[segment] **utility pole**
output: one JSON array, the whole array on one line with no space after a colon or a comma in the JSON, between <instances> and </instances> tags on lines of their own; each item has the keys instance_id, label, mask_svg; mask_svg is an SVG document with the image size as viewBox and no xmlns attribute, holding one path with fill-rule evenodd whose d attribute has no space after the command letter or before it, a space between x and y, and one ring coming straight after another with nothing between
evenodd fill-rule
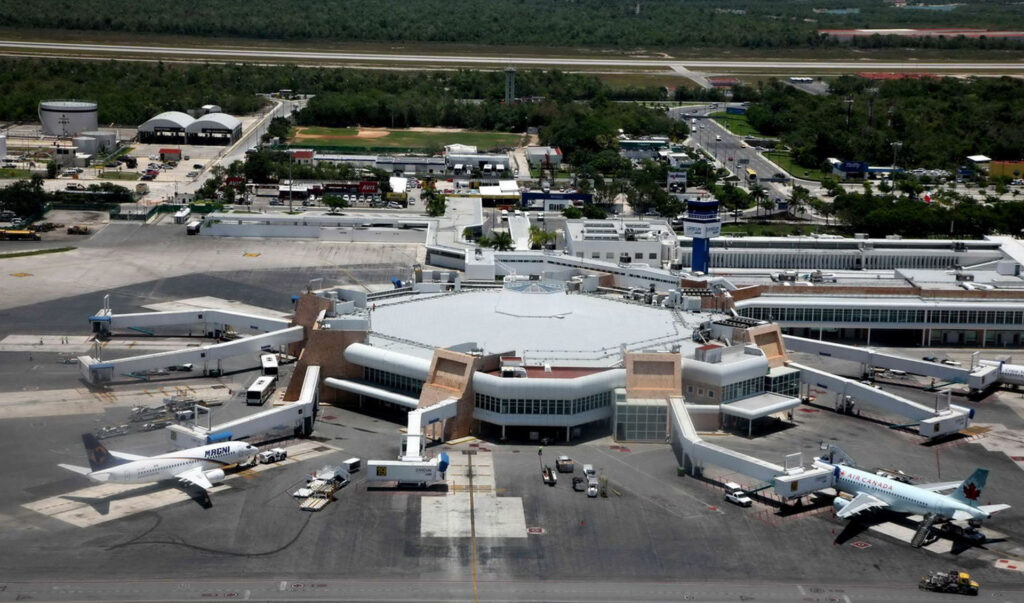
<instances>
[{"instance_id":1,"label":"utility pole","mask_svg":"<svg viewBox=\"0 0 1024 603\"><path fill-rule=\"evenodd\" d=\"M847 112L846 125L849 127L851 118L852 111L852 107L854 102L854 98L847 98L843 101L847 106Z\"/></svg>"},{"instance_id":2,"label":"utility pole","mask_svg":"<svg viewBox=\"0 0 1024 603\"><path fill-rule=\"evenodd\" d=\"M891 143L893 150L892 180L895 180L895 178L897 167L897 159L898 151L902 146L903 143L899 141L896 141Z\"/></svg>"}]
</instances>

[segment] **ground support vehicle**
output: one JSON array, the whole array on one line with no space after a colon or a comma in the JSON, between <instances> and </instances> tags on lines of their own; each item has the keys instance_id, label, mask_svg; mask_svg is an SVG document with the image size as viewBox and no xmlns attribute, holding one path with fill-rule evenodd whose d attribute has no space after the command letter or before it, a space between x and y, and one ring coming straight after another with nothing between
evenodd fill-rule
<instances>
[{"instance_id":1,"label":"ground support vehicle","mask_svg":"<svg viewBox=\"0 0 1024 603\"><path fill-rule=\"evenodd\" d=\"M934 572L928 576L922 577L919 586L920 589L935 592L939 592L961 594L976 596L979 590L979 584L971 579L968 573L953 569L954 570Z\"/></svg>"}]
</instances>

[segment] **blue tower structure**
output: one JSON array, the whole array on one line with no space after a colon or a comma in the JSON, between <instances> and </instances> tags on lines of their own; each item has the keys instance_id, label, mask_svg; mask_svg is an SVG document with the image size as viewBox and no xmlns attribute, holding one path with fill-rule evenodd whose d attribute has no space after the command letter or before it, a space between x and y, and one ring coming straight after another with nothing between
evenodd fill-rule
<instances>
[{"instance_id":1,"label":"blue tower structure","mask_svg":"<svg viewBox=\"0 0 1024 603\"><path fill-rule=\"evenodd\" d=\"M721 235L721 221L718 214L719 206L719 201L712 197L704 199L686 201L687 210L683 220L684 224L684 236L692 237L692 254L691 271L708 273L710 265L710 239Z\"/></svg>"}]
</instances>

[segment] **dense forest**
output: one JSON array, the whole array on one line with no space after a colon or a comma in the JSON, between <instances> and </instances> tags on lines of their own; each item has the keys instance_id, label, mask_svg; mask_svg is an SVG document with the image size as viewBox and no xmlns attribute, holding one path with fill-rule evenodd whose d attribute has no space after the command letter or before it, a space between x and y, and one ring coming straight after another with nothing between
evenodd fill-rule
<instances>
[{"instance_id":1,"label":"dense forest","mask_svg":"<svg viewBox=\"0 0 1024 603\"><path fill-rule=\"evenodd\" d=\"M982 203L969 196L946 192L934 192L932 204L907 196L882 195L866 193L843 193L836 197L833 204L837 217L846 224L850 232L864 232L875 238L895 234L910 238L926 238L936 236L948 236L974 238L993 233L1019 234L1024 228L1024 201L1007 201Z\"/></svg>"},{"instance_id":2,"label":"dense forest","mask_svg":"<svg viewBox=\"0 0 1024 603\"><path fill-rule=\"evenodd\" d=\"M502 99L504 94L504 73L497 71L447 71L413 72L236 65L189 65L156 63L70 61L4 58L0 63L0 120L36 121L39 100L76 98L98 101L100 123L135 125L162 111L195 108L207 103L219 104L227 113L242 114L254 112L263 102L256 94L286 88L310 94L340 93L353 94L361 90L368 94L400 97L413 104L439 99ZM587 100L602 95L615 100L664 99L666 93L661 87L614 89L605 86L594 76L571 74L555 71L520 71L517 75L517 94L561 100Z\"/></svg>"},{"instance_id":3,"label":"dense forest","mask_svg":"<svg viewBox=\"0 0 1024 603\"><path fill-rule=\"evenodd\" d=\"M771 82L761 90L761 100L752 104L747 113L750 124L765 134L778 136L791 147L794 160L805 167L817 168L829 157L885 165L892 164L895 150L897 165L904 168L920 167L938 169L951 169L962 164L967 155L982 154L998 160L1020 160L1024 154L1024 82L1010 78L982 78L970 80L925 78L876 82L852 76L839 78L831 84L831 95L812 96L779 82Z\"/></svg>"},{"instance_id":4,"label":"dense forest","mask_svg":"<svg viewBox=\"0 0 1024 603\"><path fill-rule=\"evenodd\" d=\"M749 48L760 49L814 47L838 43L817 34L819 28L970 27L1001 29L1024 28L1024 12L1015 0L961 0L950 10L925 10L895 7L879 0L823 0L816 2L766 2L762 0L631 0L463 0L457 3L440 0L306 0L298 3L291 0L183 0L172 3L154 0L48 0L43 11L37 2L8 2L0 4L0 22L6 27L203 36L333 42L423 42L539 46L579 46L621 48ZM929 47L1020 48L1022 42L963 38L913 40L891 37L876 37L855 42L864 47L920 46Z\"/></svg>"}]
</instances>

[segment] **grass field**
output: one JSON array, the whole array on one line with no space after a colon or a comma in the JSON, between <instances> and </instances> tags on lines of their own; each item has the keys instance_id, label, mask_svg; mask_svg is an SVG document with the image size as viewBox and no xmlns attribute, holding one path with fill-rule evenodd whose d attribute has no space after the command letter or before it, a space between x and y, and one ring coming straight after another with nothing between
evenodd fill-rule
<instances>
[{"instance_id":1,"label":"grass field","mask_svg":"<svg viewBox=\"0 0 1024 603\"><path fill-rule=\"evenodd\" d=\"M298 147L322 147L338 149L369 150L422 150L435 149L452 144L475 145L481 152L490 149L517 146L523 135L513 133L452 130L436 130L424 131L417 129L412 130L375 128L347 128L299 127L294 130L289 141L291 145Z\"/></svg>"},{"instance_id":2,"label":"grass field","mask_svg":"<svg viewBox=\"0 0 1024 603\"><path fill-rule=\"evenodd\" d=\"M768 151L763 153L764 157L778 165L794 177L809 180L820 181L827 175L819 169L809 169L794 163L787 152L781 151Z\"/></svg>"},{"instance_id":3,"label":"grass field","mask_svg":"<svg viewBox=\"0 0 1024 603\"><path fill-rule=\"evenodd\" d=\"M751 126L748 121L746 115L732 115L725 112L717 112L710 115L727 128L731 133L741 136L762 136L761 133Z\"/></svg>"},{"instance_id":4,"label":"grass field","mask_svg":"<svg viewBox=\"0 0 1024 603\"><path fill-rule=\"evenodd\" d=\"M75 247L59 247L61 248L56 248L18 252L6 253L0 254L0 259L4 259L21 257L59 253L69 251L76 249Z\"/></svg>"},{"instance_id":5,"label":"grass field","mask_svg":"<svg viewBox=\"0 0 1024 603\"><path fill-rule=\"evenodd\" d=\"M31 177L31 170L23 169L2 168L4 169L0 169L0 179L26 179Z\"/></svg>"},{"instance_id":6,"label":"grass field","mask_svg":"<svg viewBox=\"0 0 1024 603\"><path fill-rule=\"evenodd\" d=\"M111 180L139 180L140 174L133 172L125 172L108 171L99 173L99 178Z\"/></svg>"}]
</instances>

